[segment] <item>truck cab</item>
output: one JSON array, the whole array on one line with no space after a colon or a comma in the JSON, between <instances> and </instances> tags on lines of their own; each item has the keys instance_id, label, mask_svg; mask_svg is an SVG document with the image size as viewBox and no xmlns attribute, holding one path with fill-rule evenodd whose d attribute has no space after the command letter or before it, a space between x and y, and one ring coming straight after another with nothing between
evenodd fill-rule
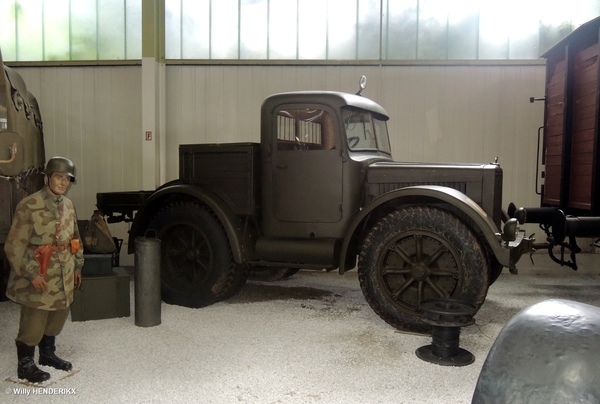
<instances>
[{"instance_id":1,"label":"truck cab","mask_svg":"<svg viewBox=\"0 0 600 404\"><path fill-rule=\"evenodd\" d=\"M391 151L386 122L389 118L383 108L370 100L360 96L337 92L298 92L273 95L265 100L262 109L261 132L262 204L261 237L257 244L257 251L260 258L267 261L289 261L289 251L297 250L298 260L328 268L338 267L337 258L333 252L339 249L349 220L370 200L365 188L368 164L377 161L392 161ZM323 250L323 254L306 254L304 246L312 250Z\"/></svg>"}]
</instances>

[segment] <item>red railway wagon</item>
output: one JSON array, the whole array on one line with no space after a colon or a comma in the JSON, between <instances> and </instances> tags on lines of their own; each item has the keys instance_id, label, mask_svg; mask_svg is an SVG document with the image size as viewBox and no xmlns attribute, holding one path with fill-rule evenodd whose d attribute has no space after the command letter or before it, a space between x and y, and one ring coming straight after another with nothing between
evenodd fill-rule
<instances>
[{"instance_id":1,"label":"red railway wagon","mask_svg":"<svg viewBox=\"0 0 600 404\"><path fill-rule=\"evenodd\" d=\"M581 251L576 241L577 237L600 238L600 141L599 137L600 115L600 46L599 41L600 21L600 16L582 25L558 42L541 56L546 59L546 75L545 98L530 98L531 102L543 100L545 104L543 125L538 132L538 139L542 138L542 172L541 199L539 208L516 208L513 203L509 208L509 215L518 218L521 223L539 223L547 236L547 241L536 246L546 247L554 260L559 263L577 269L575 255ZM561 246L561 255L558 259L553 253L554 246ZM565 249L570 251L571 261L564 260ZM593 243L598 246L599 238Z\"/></svg>"}]
</instances>

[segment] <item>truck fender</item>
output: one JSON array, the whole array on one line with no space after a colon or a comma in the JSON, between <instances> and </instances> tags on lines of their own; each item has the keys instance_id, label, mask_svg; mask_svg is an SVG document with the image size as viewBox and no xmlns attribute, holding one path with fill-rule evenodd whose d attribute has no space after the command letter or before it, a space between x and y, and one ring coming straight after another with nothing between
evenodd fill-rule
<instances>
[{"instance_id":1,"label":"truck fender","mask_svg":"<svg viewBox=\"0 0 600 404\"><path fill-rule=\"evenodd\" d=\"M356 214L350 221L341 246L339 271L342 275L346 270L346 258L353 239L363 222L378 208L386 206L398 206L406 204L423 203L446 203L458 209L469 217L484 236L501 263L508 265L503 263L506 252L500 244L501 240L501 234L494 222L481 207L464 193L449 187L429 185L427 186L411 186L389 192L369 203Z\"/></svg>"},{"instance_id":2,"label":"truck fender","mask_svg":"<svg viewBox=\"0 0 600 404\"><path fill-rule=\"evenodd\" d=\"M243 232L243 224L237 215L236 216L226 202L215 193L207 189L193 185L181 183L177 180L170 183L165 184L144 201L137 213L133 221L129 235L128 253L133 253L135 237L142 236L141 232L152 219L155 214L162 208L167 200L171 201L176 200L176 195L181 195L181 201L197 201L211 209L223 226L230 243L234 260L237 264L247 261L247 249L244 243Z\"/></svg>"}]
</instances>

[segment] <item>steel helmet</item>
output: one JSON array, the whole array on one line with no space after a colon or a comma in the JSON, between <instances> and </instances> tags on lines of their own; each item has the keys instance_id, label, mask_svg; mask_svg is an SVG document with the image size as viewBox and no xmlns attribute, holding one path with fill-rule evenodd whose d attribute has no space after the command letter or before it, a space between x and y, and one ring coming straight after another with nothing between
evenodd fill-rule
<instances>
[{"instance_id":1,"label":"steel helmet","mask_svg":"<svg viewBox=\"0 0 600 404\"><path fill-rule=\"evenodd\" d=\"M55 172L67 174L70 178L71 182L75 182L75 167L72 161L64 157L56 156L51 158L48 162L43 174L50 175Z\"/></svg>"}]
</instances>

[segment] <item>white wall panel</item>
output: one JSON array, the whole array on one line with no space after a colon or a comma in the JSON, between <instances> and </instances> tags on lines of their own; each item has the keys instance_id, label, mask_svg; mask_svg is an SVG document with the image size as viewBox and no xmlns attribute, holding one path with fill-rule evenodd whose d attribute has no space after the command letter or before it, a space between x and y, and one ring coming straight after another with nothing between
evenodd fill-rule
<instances>
[{"instance_id":1,"label":"white wall panel","mask_svg":"<svg viewBox=\"0 0 600 404\"><path fill-rule=\"evenodd\" d=\"M140 99L141 85L139 67L47 67L43 68L15 68L23 77L29 90L38 100L44 125L46 160L58 154L69 158L76 164L77 182L70 190L68 195L74 202L80 219L89 219L95 208L97 192L138 190L141 182L141 146L142 139ZM125 224L116 230L117 236L122 237L127 229Z\"/></svg>"}]
</instances>

